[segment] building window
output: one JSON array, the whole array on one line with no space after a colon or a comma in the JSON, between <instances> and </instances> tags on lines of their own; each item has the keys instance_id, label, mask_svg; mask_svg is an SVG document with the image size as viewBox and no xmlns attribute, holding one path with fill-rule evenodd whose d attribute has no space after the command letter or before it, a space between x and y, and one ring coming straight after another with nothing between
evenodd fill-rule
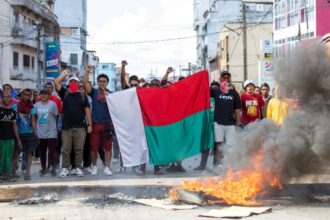
<instances>
[{"instance_id":1,"label":"building window","mask_svg":"<svg viewBox=\"0 0 330 220\"><path fill-rule=\"evenodd\" d=\"M31 66L34 71L35 63L35 59L32 55L31 58Z\"/></svg>"},{"instance_id":2,"label":"building window","mask_svg":"<svg viewBox=\"0 0 330 220\"><path fill-rule=\"evenodd\" d=\"M13 67L14 69L18 69L19 67L19 53L17 52L13 52Z\"/></svg>"},{"instance_id":3,"label":"building window","mask_svg":"<svg viewBox=\"0 0 330 220\"><path fill-rule=\"evenodd\" d=\"M19 22L19 13L16 11L14 11L14 22L17 23Z\"/></svg>"},{"instance_id":4,"label":"building window","mask_svg":"<svg viewBox=\"0 0 330 220\"><path fill-rule=\"evenodd\" d=\"M26 68L30 68L30 56L25 54L23 56L23 67Z\"/></svg>"},{"instance_id":5,"label":"building window","mask_svg":"<svg viewBox=\"0 0 330 220\"><path fill-rule=\"evenodd\" d=\"M73 65L78 65L78 54L77 53L73 53L71 54L70 55L70 64Z\"/></svg>"}]
</instances>

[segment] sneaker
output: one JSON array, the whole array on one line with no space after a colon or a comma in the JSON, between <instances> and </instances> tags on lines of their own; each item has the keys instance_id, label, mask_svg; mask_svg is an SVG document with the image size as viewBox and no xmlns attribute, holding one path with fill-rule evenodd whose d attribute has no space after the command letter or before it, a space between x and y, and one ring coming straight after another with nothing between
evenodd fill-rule
<instances>
[{"instance_id":1,"label":"sneaker","mask_svg":"<svg viewBox=\"0 0 330 220\"><path fill-rule=\"evenodd\" d=\"M199 171L204 171L205 169L205 167L203 166L199 166L195 168L192 170Z\"/></svg>"},{"instance_id":2,"label":"sneaker","mask_svg":"<svg viewBox=\"0 0 330 220\"><path fill-rule=\"evenodd\" d=\"M72 170L71 168L70 175L76 175L77 173L77 172L76 168L73 168Z\"/></svg>"},{"instance_id":3,"label":"sneaker","mask_svg":"<svg viewBox=\"0 0 330 220\"><path fill-rule=\"evenodd\" d=\"M105 167L104 170L104 175L108 176L112 176L113 173L112 172L110 168L109 167Z\"/></svg>"},{"instance_id":4,"label":"sneaker","mask_svg":"<svg viewBox=\"0 0 330 220\"><path fill-rule=\"evenodd\" d=\"M91 175L97 175L97 166L92 166L91 171Z\"/></svg>"},{"instance_id":5,"label":"sneaker","mask_svg":"<svg viewBox=\"0 0 330 220\"><path fill-rule=\"evenodd\" d=\"M28 181L31 180L31 176L29 174L25 174L24 179L24 180Z\"/></svg>"},{"instance_id":6,"label":"sneaker","mask_svg":"<svg viewBox=\"0 0 330 220\"><path fill-rule=\"evenodd\" d=\"M63 178L68 176L69 174L69 172L67 168L63 168L60 173L58 177Z\"/></svg>"},{"instance_id":7,"label":"sneaker","mask_svg":"<svg viewBox=\"0 0 330 220\"><path fill-rule=\"evenodd\" d=\"M46 170L40 170L42 171L38 173L40 173L40 177L44 177L48 175L48 171Z\"/></svg>"},{"instance_id":8,"label":"sneaker","mask_svg":"<svg viewBox=\"0 0 330 220\"><path fill-rule=\"evenodd\" d=\"M182 166L181 164L180 164L176 166L176 171L181 172L186 172L186 171Z\"/></svg>"},{"instance_id":9,"label":"sneaker","mask_svg":"<svg viewBox=\"0 0 330 220\"><path fill-rule=\"evenodd\" d=\"M90 165L89 167L85 167L84 169L84 173L89 174L93 173L92 172L92 168Z\"/></svg>"},{"instance_id":10,"label":"sneaker","mask_svg":"<svg viewBox=\"0 0 330 220\"><path fill-rule=\"evenodd\" d=\"M17 180L17 179L11 176L6 176L4 179L5 182L16 182Z\"/></svg>"},{"instance_id":11,"label":"sneaker","mask_svg":"<svg viewBox=\"0 0 330 220\"><path fill-rule=\"evenodd\" d=\"M82 170L83 169L77 168L76 169L76 175L79 177L83 177L84 175L84 174Z\"/></svg>"},{"instance_id":12,"label":"sneaker","mask_svg":"<svg viewBox=\"0 0 330 220\"><path fill-rule=\"evenodd\" d=\"M119 161L119 159L117 158L113 158L112 161L114 163L118 163Z\"/></svg>"},{"instance_id":13,"label":"sneaker","mask_svg":"<svg viewBox=\"0 0 330 220\"><path fill-rule=\"evenodd\" d=\"M52 177L56 177L57 175L56 169L52 169L51 171L51 175Z\"/></svg>"}]
</instances>

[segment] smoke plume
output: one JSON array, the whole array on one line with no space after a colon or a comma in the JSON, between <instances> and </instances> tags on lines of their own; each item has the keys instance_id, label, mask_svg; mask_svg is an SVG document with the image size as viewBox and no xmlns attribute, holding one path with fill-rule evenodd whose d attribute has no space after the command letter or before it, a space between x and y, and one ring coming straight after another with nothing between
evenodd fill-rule
<instances>
[{"instance_id":1,"label":"smoke plume","mask_svg":"<svg viewBox=\"0 0 330 220\"><path fill-rule=\"evenodd\" d=\"M224 161L225 167L229 166L235 170L245 169L251 166L250 160L252 155L261 148L263 149L264 159L263 163L266 167L270 167L279 171L283 178L298 177L304 174L316 171L319 167L319 163L323 158L330 158L330 57L326 57L325 48L322 43L318 42L310 42L299 46L296 50L292 52L290 57L280 62L277 66L275 76L276 81L285 91L287 97L297 101L299 108L288 114L282 126L276 126L272 121L265 119L247 126L245 130L237 134L236 141L232 146L227 146Z\"/></svg>"}]
</instances>

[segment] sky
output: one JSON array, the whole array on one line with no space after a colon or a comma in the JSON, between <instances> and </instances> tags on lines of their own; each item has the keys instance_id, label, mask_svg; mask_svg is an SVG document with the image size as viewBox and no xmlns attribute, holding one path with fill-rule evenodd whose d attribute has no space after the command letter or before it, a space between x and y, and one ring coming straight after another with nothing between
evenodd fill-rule
<instances>
[{"instance_id":1,"label":"sky","mask_svg":"<svg viewBox=\"0 0 330 220\"><path fill-rule=\"evenodd\" d=\"M88 0L87 28L89 36L87 40L88 44L88 50L95 50L100 59L100 62L111 62L120 65L122 60L127 60L128 64L126 71L131 74L135 74L141 77L147 77L152 71L155 76L162 76L165 72L168 66L173 66L176 70L175 74L179 75L180 64L184 68L188 67L188 62L195 63L196 59L196 42L195 33L193 30L193 0ZM182 37L192 37L187 39L153 43L133 44L110 44L114 42L136 42L179 38Z\"/></svg>"}]
</instances>

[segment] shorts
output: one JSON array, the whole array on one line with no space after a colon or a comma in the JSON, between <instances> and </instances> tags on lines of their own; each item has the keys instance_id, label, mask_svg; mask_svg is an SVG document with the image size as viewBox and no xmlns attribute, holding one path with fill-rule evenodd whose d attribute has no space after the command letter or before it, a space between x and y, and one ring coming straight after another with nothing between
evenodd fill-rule
<instances>
[{"instance_id":1,"label":"shorts","mask_svg":"<svg viewBox=\"0 0 330 220\"><path fill-rule=\"evenodd\" d=\"M218 143L226 142L226 144L231 145L233 144L233 142L235 135L235 126L233 125L221 125L217 123L214 123L214 132L215 142Z\"/></svg>"},{"instance_id":2,"label":"shorts","mask_svg":"<svg viewBox=\"0 0 330 220\"><path fill-rule=\"evenodd\" d=\"M102 146L103 146L104 150L107 151L111 151L112 149L112 141L113 127L110 125L109 131L106 131L106 124L93 124L92 128L92 132L90 135L90 140L91 150L94 151L98 151L99 147Z\"/></svg>"},{"instance_id":3,"label":"shorts","mask_svg":"<svg viewBox=\"0 0 330 220\"><path fill-rule=\"evenodd\" d=\"M37 149L39 142L39 140L37 136L33 134L24 134L20 135L20 138L23 146L22 147L22 152L33 152Z\"/></svg>"}]
</instances>

